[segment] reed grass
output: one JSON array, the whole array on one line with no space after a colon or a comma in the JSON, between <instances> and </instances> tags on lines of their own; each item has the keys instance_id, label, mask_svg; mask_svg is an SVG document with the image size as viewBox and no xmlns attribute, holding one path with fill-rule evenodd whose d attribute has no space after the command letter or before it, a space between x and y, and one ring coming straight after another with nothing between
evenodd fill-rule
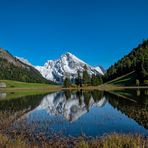
<instances>
[{"instance_id":1,"label":"reed grass","mask_svg":"<svg viewBox=\"0 0 148 148\"><path fill-rule=\"evenodd\" d=\"M58 139L51 139L47 141L45 141L43 140L40 144L32 142L28 142L23 138L25 137L16 137L16 139L11 139L4 135L0 134L0 147L3 148L41 148L39 147L46 148L64 148L68 147L79 148L147 148L148 146L148 139L138 135L124 135L114 134L108 135L104 137L96 139L90 139L92 140L85 139L81 137L77 138Z\"/></svg>"}]
</instances>

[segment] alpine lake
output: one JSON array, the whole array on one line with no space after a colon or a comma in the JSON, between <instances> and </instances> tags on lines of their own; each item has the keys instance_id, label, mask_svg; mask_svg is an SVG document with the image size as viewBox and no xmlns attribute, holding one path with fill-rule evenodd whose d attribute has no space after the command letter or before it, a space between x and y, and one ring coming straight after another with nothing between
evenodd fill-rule
<instances>
[{"instance_id":1,"label":"alpine lake","mask_svg":"<svg viewBox=\"0 0 148 148\"><path fill-rule=\"evenodd\" d=\"M96 90L86 91L82 90L76 91L63 91L48 93L37 95L21 95L20 91L18 96L16 92L6 93L0 92L0 132L12 135L26 134L26 136L29 136L34 139L40 135L45 135L43 136L47 138L62 137L77 137L81 136L93 138L100 137L105 135L114 133L125 134L136 134L148 137L148 89L132 89L130 90L121 90L109 92L103 92Z\"/></svg>"}]
</instances>

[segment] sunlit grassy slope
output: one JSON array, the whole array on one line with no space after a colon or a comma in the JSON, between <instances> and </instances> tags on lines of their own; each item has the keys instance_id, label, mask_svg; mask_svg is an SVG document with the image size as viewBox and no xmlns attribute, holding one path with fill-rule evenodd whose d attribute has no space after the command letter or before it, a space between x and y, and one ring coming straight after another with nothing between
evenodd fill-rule
<instances>
[{"instance_id":1,"label":"sunlit grassy slope","mask_svg":"<svg viewBox=\"0 0 148 148\"><path fill-rule=\"evenodd\" d=\"M53 88L51 89L55 88L59 88L61 86L48 84L38 83L29 83L16 81L8 80L0 80L0 82L2 82L6 83L7 88L17 88L22 89L20 88L25 89L25 88L28 89L30 88L31 89L48 89Z\"/></svg>"},{"instance_id":2,"label":"sunlit grassy slope","mask_svg":"<svg viewBox=\"0 0 148 148\"><path fill-rule=\"evenodd\" d=\"M135 86L136 84L136 73L134 72L129 73L127 74L112 80L112 81L107 82L107 84L110 84L122 86Z\"/></svg>"}]
</instances>

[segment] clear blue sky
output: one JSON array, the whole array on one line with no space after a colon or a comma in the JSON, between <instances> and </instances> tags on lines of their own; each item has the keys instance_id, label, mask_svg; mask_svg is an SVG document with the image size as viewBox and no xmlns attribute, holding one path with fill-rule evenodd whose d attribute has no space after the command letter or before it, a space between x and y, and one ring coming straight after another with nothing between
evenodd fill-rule
<instances>
[{"instance_id":1,"label":"clear blue sky","mask_svg":"<svg viewBox=\"0 0 148 148\"><path fill-rule=\"evenodd\" d=\"M57 59L62 54L68 51L74 54L88 63L95 66L100 65L107 68L130 51L134 47L146 38L148 38L148 0L0 0L0 47L10 51L14 55L26 58L35 65L42 65L49 59Z\"/></svg>"}]
</instances>

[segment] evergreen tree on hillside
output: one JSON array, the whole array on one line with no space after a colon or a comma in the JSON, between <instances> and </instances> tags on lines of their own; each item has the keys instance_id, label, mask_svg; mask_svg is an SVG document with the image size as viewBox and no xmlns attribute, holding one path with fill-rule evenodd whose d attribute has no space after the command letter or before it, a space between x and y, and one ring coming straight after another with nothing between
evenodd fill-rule
<instances>
[{"instance_id":1,"label":"evergreen tree on hillside","mask_svg":"<svg viewBox=\"0 0 148 148\"><path fill-rule=\"evenodd\" d=\"M102 78L100 76L92 75L91 82L92 87L93 86L97 86L102 84L103 82Z\"/></svg>"},{"instance_id":2,"label":"evergreen tree on hillside","mask_svg":"<svg viewBox=\"0 0 148 148\"><path fill-rule=\"evenodd\" d=\"M88 85L91 83L91 79L87 71L87 66L85 64L83 74L83 84Z\"/></svg>"},{"instance_id":3,"label":"evergreen tree on hillside","mask_svg":"<svg viewBox=\"0 0 148 148\"><path fill-rule=\"evenodd\" d=\"M82 80L80 72L80 70L78 70L77 73L78 76L77 77L75 80L75 84L78 86L82 87Z\"/></svg>"},{"instance_id":4,"label":"evergreen tree on hillside","mask_svg":"<svg viewBox=\"0 0 148 148\"><path fill-rule=\"evenodd\" d=\"M67 88L71 86L71 83L69 78L65 78L64 83L64 87Z\"/></svg>"},{"instance_id":5,"label":"evergreen tree on hillside","mask_svg":"<svg viewBox=\"0 0 148 148\"><path fill-rule=\"evenodd\" d=\"M146 71L148 72L148 57L145 57L144 62L143 64L145 65L143 65Z\"/></svg>"}]
</instances>

